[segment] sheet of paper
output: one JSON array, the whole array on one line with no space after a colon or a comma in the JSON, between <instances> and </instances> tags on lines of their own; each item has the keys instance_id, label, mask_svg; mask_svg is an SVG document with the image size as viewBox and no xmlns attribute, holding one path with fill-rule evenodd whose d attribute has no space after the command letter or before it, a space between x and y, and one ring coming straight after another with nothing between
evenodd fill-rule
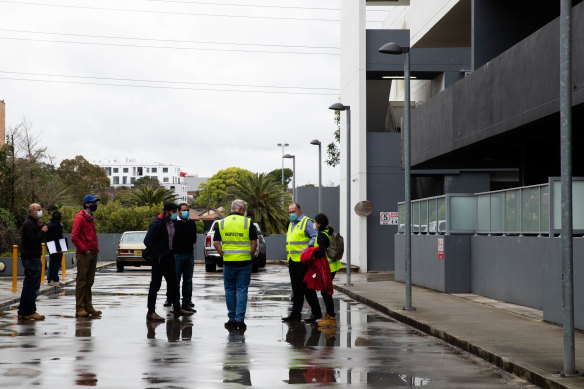
<instances>
[{"instance_id":1,"label":"sheet of paper","mask_svg":"<svg viewBox=\"0 0 584 389\"><path fill-rule=\"evenodd\" d=\"M66 239L60 239L59 242L60 247L62 252L66 252L68 250L67 245Z\"/></svg>"},{"instance_id":2,"label":"sheet of paper","mask_svg":"<svg viewBox=\"0 0 584 389\"><path fill-rule=\"evenodd\" d=\"M46 245L49 251L49 254L52 254L57 253L57 250L55 241L48 241Z\"/></svg>"}]
</instances>

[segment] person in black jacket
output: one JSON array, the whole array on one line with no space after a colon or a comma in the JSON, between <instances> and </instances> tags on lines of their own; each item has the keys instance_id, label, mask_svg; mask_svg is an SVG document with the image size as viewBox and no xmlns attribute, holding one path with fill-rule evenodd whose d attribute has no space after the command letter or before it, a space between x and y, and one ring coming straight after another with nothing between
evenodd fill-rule
<instances>
[{"instance_id":1,"label":"person in black jacket","mask_svg":"<svg viewBox=\"0 0 584 389\"><path fill-rule=\"evenodd\" d=\"M189 206L184 202L179 205L178 219L174 222L175 232L173 246L177 281L177 285L180 290L181 276L183 280L182 289L182 308L185 310L195 312L194 305L192 302L192 282L194 266L194 246L197 237L196 224L194 220L189 219L190 213Z\"/></svg>"},{"instance_id":2,"label":"person in black jacket","mask_svg":"<svg viewBox=\"0 0 584 389\"><path fill-rule=\"evenodd\" d=\"M178 206L175 203L169 202L164 204L164 208L163 213L159 214L151 224L145 237L144 241L148 258L152 265L152 270L148 298L148 312L146 316L147 321L166 321L155 312L156 298L161 285L162 277L166 279L168 292L174 309L174 314L175 318L182 316L189 316L194 313L180 308L180 299L175 270L173 244L175 232L173 221L177 219Z\"/></svg>"},{"instance_id":3,"label":"person in black jacket","mask_svg":"<svg viewBox=\"0 0 584 389\"><path fill-rule=\"evenodd\" d=\"M29 206L29 213L22 227L21 250L21 259L24 267L25 273L18 312L18 318L28 320L44 320L46 316L36 313L36 300L40 286L42 263L41 265L42 244L45 240L45 234L48 230L47 226L43 224L41 205L34 203Z\"/></svg>"},{"instance_id":4,"label":"person in black jacket","mask_svg":"<svg viewBox=\"0 0 584 389\"><path fill-rule=\"evenodd\" d=\"M47 224L48 230L46 234L46 242L55 241L57 252L50 254L49 259L49 270L47 273L47 283L52 286L60 286L59 279L59 272L62 260L63 252L59 244L60 239L63 239L63 228L61 222L62 216L60 211L53 211L51 220Z\"/></svg>"}]
</instances>

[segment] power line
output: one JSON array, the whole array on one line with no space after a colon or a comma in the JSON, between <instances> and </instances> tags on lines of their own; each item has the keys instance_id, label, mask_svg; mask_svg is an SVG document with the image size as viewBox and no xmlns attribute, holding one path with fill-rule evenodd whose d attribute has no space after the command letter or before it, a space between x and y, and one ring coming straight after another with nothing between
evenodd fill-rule
<instances>
[{"instance_id":1,"label":"power line","mask_svg":"<svg viewBox=\"0 0 584 389\"><path fill-rule=\"evenodd\" d=\"M206 16L215 17L238 18L258 19L269 20L285 20L308 21L331 22L340 22L340 19L305 18L286 17L268 16L233 15L225 14L201 13L176 12L166 11L142 10L99 7L59 4L47 4L31 2L25 2L6 0L0 0L0 3L11 4L35 6L54 7L80 9L103 11L126 12L153 14L180 15L181 16Z\"/></svg>"},{"instance_id":2,"label":"power line","mask_svg":"<svg viewBox=\"0 0 584 389\"><path fill-rule=\"evenodd\" d=\"M285 51L253 50L233 49L207 48L171 46L141 45L132 44L112 43L90 42L74 41L56 40L29 38L24 38L0 36L0 39L26 41L30 41L50 43L75 44L86 45L108 46L121 47L147 48L164 49L187 50L210 51L235 52L256 53L284 54L307 55L328 55L337 56L341 54L335 53L311 52Z\"/></svg>"},{"instance_id":3,"label":"power line","mask_svg":"<svg viewBox=\"0 0 584 389\"><path fill-rule=\"evenodd\" d=\"M22 72L8 71L0 70L0 73L9 74L56 77L90 79L100 80L123 81L137 82L160 83L178 84L197 85L224 86L239 87L269 88L288 89L313 90L323 90L338 91L338 88L314 87L285 86L271 85L238 84L224 83L212 83L200 82L178 81L160 80L142 79L118 78L107 77L85 76L60 74L42 73Z\"/></svg>"},{"instance_id":4,"label":"power line","mask_svg":"<svg viewBox=\"0 0 584 389\"><path fill-rule=\"evenodd\" d=\"M227 42L203 41L167 39L144 38L140 37L127 37L119 36L99 35L81 34L38 31L26 30L8 29L0 28L0 31L11 32L36 34L40 34L64 36L68 36L92 38L120 39L127 40L151 41L158 42L190 43L201 44L216 44L223 45L246 46L274 47L297 48L322 49L339 49L339 46L316 46L296 45L274 44L247 43ZM146 0L150 2L155 0Z\"/></svg>"},{"instance_id":5,"label":"power line","mask_svg":"<svg viewBox=\"0 0 584 389\"><path fill-rule=\"evenodd\" d=\"M51 83L70 84L87 85L104 86L125 87L142 88L159 89L182 90L192 90L207 91L230 92L249 93L270 94L304 95L320 95L335 96L339 94L335 93L300 92L286 91L266 91L250 90L228 89L203 88L183 87L163 86L141 85L124 84L104 83L91 82L69 81L57 80L35 79L8 77L0 77L0 79L9 80L36 82Z\"/></svg>"},{"instance_id":6,"label":"power line","mask_svg":"<svg viewBox=\"0 0 584 389\"><path fill-rule=\"evenodd\" d=\"M339 8L302 7L294 6L285 6L265 5L249 4L221 3L212 2L194 1L167 0L166 0L145 0L143 1L166 3L175 3L186 4L199 5L197 4L206 5L234 6L238 7L261 8L291 9L312 10L337 11L339 11Z\"/></svg>"}]
</instances>

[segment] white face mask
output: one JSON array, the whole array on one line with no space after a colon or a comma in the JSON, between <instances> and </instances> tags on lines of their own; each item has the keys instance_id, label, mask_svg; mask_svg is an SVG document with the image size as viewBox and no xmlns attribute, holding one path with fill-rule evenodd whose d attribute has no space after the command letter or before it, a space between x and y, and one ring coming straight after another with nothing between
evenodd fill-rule
<instances>
[{"instance_id":1,"label":"white face mask","mask_svg":"<svg viewBox=\"0 0 584 389\"><path fill-rule=\"evenodd\" d=\"M36 218L38 219L42 218L43 214L43 212L44 211L41 210L37 211L37 213Z\"/></svg>"}]
</instances>

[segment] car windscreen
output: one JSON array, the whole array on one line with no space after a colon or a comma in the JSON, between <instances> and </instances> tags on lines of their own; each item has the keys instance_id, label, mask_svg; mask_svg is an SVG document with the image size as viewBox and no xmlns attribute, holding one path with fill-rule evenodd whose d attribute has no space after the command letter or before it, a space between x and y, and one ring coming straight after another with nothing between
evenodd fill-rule
<instances>
[{"instance_id":1,"label":"car windscreen","mask_svg":"<svg viewBox=\"0 0 584 389\"><path fill-rule=\"evenodd\" d=\"M123 234L122 239L121 237L120 243L143 243L146 234L145 230L144 232L139 232L127 233Z\"/></svg>"}]
</instances>

